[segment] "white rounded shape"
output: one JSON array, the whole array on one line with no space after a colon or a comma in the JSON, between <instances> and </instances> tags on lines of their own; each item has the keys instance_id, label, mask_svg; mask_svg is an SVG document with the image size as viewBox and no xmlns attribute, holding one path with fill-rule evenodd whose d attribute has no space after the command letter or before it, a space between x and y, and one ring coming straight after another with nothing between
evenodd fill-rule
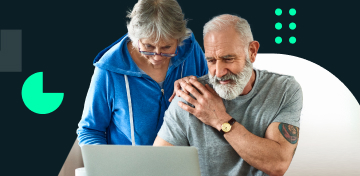
<instances>
[{"instance_id":1,"label":"white rounded shape","mask_svg":"<svg viewBox=\"0 0 360 176\"><path fill-rule=\"evenodd\" d=\"M318 65L304 59L293 56L280 54L258 54L253 67L260 69L293 76L301 85L303 93L303 110L301 115L299 143L295 155L289 168L285 175L293 176L316 175L338 176L339 175L360 175L360 150L360 107L355 98L346 86L330 72Z\"/></svg>"}]
</instances>

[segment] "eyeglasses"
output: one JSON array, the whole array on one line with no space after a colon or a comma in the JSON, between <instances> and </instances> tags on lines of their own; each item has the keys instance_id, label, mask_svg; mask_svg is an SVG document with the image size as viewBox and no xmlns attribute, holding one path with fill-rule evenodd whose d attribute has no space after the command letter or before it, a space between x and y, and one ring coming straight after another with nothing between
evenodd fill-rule
<instances>
[{"instance_id":1,"label":"eyeglasses","mask_svg":"<svg viewBox=\"0 0 360 176\"><path fill-rule=\"evenodd\" d=\"M176 49L176 53L175 54L163 53L157 54L159 53L154 52L140 51L139 42L138 40L138 45L139 51L141 54L148 55L160 55L166 57L173 57L177 55L178 53L178 48Z\"/></svg>"}]
</instances>

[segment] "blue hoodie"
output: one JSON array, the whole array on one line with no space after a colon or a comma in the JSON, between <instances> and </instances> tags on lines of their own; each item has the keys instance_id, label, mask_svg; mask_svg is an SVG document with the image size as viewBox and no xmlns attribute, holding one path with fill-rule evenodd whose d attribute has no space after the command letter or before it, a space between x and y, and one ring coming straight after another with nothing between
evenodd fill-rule
<instances>
[{"instance_id":1,"label":"blue hoodie","mask_svg":"<svg viewBox=\"0 0 360 176\"><path fill-rule=\"evenodd\" d=\"M127 44L130 40L127 35L124 36L98 54L94 61L95 69L87 95L82 116L77 133L80 146L87 144L111 144L132 145L132 135L134 135L135 145L152 145L163 122L164 111L168 108L169 104L168 100L172 94L174 89L174 82L180 78L192 75L199 77L205 75L208 71L206 61L202 50L192 34L191 37L183 41L183 45L178 48L178 55L171 58L171 65L168 69L162 90L159 84L146 74L142 72L132 59L127 48ZM128 101L128 91L131 103ZM126 85L130 87L127 92ZM133 114L133 119L128 113ZM127 85L125 78L129 81Z\"/></svg>"}]
</instances>

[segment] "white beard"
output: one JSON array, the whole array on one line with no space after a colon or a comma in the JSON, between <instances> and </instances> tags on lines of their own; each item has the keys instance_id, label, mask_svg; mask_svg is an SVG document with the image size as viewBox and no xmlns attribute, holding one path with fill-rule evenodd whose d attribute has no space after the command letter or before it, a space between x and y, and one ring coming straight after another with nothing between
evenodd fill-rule
<instances>
[{"instance_id":1,"label":"white beard","mask_svg":"<svg viewBox=\"0 0 360 176\"><path fill-rule=\"evenodd\" d=\"M220 97L226 100L232 100L239 96L243 91L245 87L249 81L252 75L253 67L252 63L250 61L249 57L247 57L245 66L242 72L238 73L239 74L234 74L230 72L220 78L219 79L216 75L212 76L209 71L208 75L209 77L209 82ZM232 80L227 84L220 84L219 80L230 80L228 79Z\"/></svg>"}]
</instances>

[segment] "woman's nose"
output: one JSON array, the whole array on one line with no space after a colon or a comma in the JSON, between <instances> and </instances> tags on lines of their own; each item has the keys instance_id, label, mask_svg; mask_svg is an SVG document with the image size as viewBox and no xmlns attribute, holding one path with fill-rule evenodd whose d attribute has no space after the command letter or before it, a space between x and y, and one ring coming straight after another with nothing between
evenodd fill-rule
<instances>
[{"instance_id":1,"label":"woman's nose","mask_svg":"<svg viewBox=\"0 0 360 176\"><path fill-rule=\"evenodd\" d=\"M154 58L156 60L161 60L163 56L159 55L155 55ZM159 54L161 53L156 53Z\"/></svg>"},{"instance_id":2,"label":"woman's nose","mask_svg":"<svg viewBox=\"0 0 360 176\"><path fill-rule=\"evenodd\" d=\"M156 54L160 55L161 51L160 48L155 48L154 52L156 52Z\"/></svg>"}]
</instances>

